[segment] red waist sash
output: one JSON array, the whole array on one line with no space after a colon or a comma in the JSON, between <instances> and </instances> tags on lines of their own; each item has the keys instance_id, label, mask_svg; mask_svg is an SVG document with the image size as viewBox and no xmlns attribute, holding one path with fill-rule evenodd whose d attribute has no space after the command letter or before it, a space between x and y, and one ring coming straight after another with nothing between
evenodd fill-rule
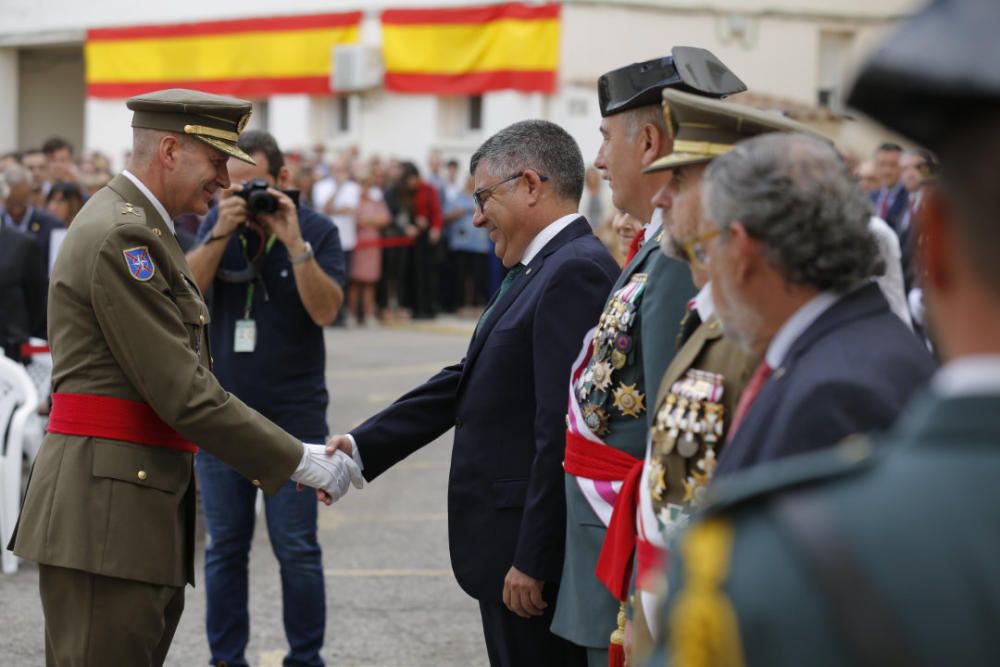
<instances>
[{"instance_id":1,"label":"red waist sash","mask_svg":"<svg viewBox=\"0 0 1000 667\"><path fill-rule=\"evenodd\" d=\"M635 515L639 497L638 493L643 461L613 447L596 443L568 431L566 439L566 450L564 468L570 474L591 479L609 481L624 481L617 497L595 572L598 578L620 602L626 599L632 572L632 558L636 543Z\"/></svg>"},{"instance_id":2,"label":"red waist sash","mask_svg":"<svg viewBox=\"0 0 1000 667\"><path fill-rule=\"evenodd\" d=\"M184 438L160 418L148 404L142 402L88 394L53 393L51 409L47 431L53 433L111 439L193 453L198 452L198 447Z\"/></svg>"}]
</instances>

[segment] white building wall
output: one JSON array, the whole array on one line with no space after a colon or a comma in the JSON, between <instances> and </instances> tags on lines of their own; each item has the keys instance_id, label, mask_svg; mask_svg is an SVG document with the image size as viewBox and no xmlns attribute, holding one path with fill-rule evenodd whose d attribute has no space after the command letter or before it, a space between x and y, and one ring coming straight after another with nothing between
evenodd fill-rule
<instances>
[{"instance_id":1,"label":"white building wall","mask_svg":"<svg viewBox=\"0 0 1000 667\"><path fill-rule=\"evenodd\" d=\"M16 49L8 48L0 48L0 152L6 152L18 148L18 129L19 125L18 108L18 53Z\"/></svg>"},{"instance_id":2,"label":"white building wall","mask_svg":"<svg viewBox=\"0 0 1000 667\"><path fill-rule=\"evenodd\" d=\"M816 103L819 78L819 35L826 28L855 34L854 54L863 55L892 19L911 9L917 0L763 0L580 0L563 2L558 91L550 96L503 91L484 95L481 131L443 132L443 102L431 95L399 95L380 90L351 95L351 126L347 133L337 131L337 105L334 97L274 96L268 102L267 125L286 150L310 148L319 141L334 150L357 144L363 153L411 159L423 164L430 149L440 149L445 156L466 159L484 138L507 124L524 118L545 117L562 125L577 139L587 162L591 163L599 145L596 81L602 72L633 62L665 55L676 44L710 48L755 91L812 104ZM85 27L138 25L285 14L364 10L361 43L377 46L380 39L378 13L385 7L472 5L464 0L380 0L366 1L290 0L277 7L272 0L219 1L181 0L150 5L127 0L107 0L89 4L68 0L29 3L18 0L0 0L0 13L6 20L0 31L0 45L82 40ZM87 100L85 108L85 147L105 150L118 162L131 141L124 100ZM11 104L5 92L13 56L0 50L0 112ZM16 114L0 113L0 147L7 138Z\"/></svg>"}]
</instances>

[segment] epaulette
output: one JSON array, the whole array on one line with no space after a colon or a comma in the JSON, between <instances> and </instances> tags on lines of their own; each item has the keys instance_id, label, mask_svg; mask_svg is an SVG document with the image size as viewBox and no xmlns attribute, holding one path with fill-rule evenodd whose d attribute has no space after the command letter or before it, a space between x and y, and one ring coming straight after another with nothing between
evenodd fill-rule
<instances>
[{"instance_id":1,"label":"epaulette","mask_svg":"<svg viewBox=\"0 0 1000 667\"><path fill-rule=\"evenodd\" d=\"M116 224L138 223L145 223L146 219L146 214L143 208L126 201L116 201L113 205Z\"/></svg>"},{"instance_id":2,"label":"epaulette","mask_svg":"<svg viewBox=\"0 0 1000 667\"><path fill-rule=\"evenodd\" d=\"M806 455L792 457L758 466L730 477L715 479L708 489L701 509L704 516L725 513L737 508L775 495L840 478L859 474L872 468L878 459L869 437L859 435L848 438L836 447Z\"/></svg>"}]
</instances>

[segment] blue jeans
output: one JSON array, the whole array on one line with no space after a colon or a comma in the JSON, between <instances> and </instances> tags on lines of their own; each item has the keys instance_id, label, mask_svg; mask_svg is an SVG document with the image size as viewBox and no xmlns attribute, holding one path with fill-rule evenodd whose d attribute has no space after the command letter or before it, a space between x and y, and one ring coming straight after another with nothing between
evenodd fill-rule
<instances>
[{"instance_id":1,"label":"blue jeans","mask_svg":"<svg viewBox=\"0 0 1000 667\"><path fill-rule=\"evenodd\" d=\"M249 639L248 588L248 562L255 521L254 507L257 490L249 481L211 455L201 450L195 459L208 538L205 557L206 627L213 665L223 662L230 666L246 666L245 650ZM273 496L265 497L265 514L272 548L280 565L284 629L290 649L283 662L284 667L316 667L325 665L319 653L323 645L326 619L325 586L320 547L317 540L317 500L312 490L296 491L294 482L289 481Z\"/></svg>"}]
</instances>

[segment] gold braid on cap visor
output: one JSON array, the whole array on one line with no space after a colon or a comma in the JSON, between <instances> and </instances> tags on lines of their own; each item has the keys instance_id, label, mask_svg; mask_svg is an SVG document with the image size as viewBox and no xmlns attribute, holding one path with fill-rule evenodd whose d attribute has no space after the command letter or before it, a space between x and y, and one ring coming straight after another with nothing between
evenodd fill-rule
<instances>
[{"instance_id":1,"label":"gold braid on cap visor","mask_svg":"<svg viewBox=\"0 0 1000 667\"><path fill-rule=\"evenodd\" d=\"M238 133L200 125L184 125L184 132L188 134L202 135L216 138L236 143L239 137Z\"/></svg>"},{"instance_id":2,"label":"gold braid on cap visor","mask_svg":"<svg viewBox=\"0 0 1000 667\"><path fill-rule=\"evenodd\" d=\"M702 141L674 140L673 153L687 153L711 156L720 156L732 150L733 144L726 144Z\"/></svg>"}]
</instances>

